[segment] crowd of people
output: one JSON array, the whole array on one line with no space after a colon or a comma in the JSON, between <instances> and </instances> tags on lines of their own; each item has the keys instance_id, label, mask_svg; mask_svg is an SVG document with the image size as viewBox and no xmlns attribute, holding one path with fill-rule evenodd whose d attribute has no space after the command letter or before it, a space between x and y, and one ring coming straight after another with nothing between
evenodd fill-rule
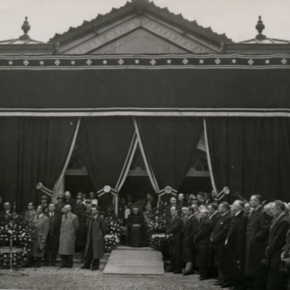
<instances>
[{"instance_id":1,"label":"crowd of people","mask_svg":"<svg viewBox=\"0 0 290 290\"><path fill-rule=\"evenodd\" d=\"M220 201L215 194L206 194L199 191L197 195L180 193L176 196L171 196L167 204L163 200L162 204L167 243L171 262L169 271L175 274L192 275L199 275L200 280L216 278L215 285L224 288L247 290L258 290L287 289L288 282L290 275L290 208L288 204L278 200L266 204L258 194L251 196L249 202L239 199L230 204L225 201ZM49 203L46 195L42 196L40 205L35 208L34 202L29 202L23 220L26 225L35 228L36 235L27 267L46 265L55 266L57 254L61 254L61 267L73 267L73 254L77 251L83 253L83 269L99 270L99 263L104 251L104 240L107 230L106 221L99 211L98 200L92 191L89 199L80 192L74 200L69 191L57 197L57 204ZM134 203L130 195L121 200L119 207L119 215L124 221L129 230L129 247L144 247L146 221L149 213L160 211L152 194L148 193L146 197ZM0 222L7 221L15 215L9 202L4 202L4 209L0 209Z\"/></svg>"},{"instance_id":2,"label":"crowd of people","mask_svg":"<svg viewBox=\"0 0 290 290\"><path fill-rule=\"evenodd\" d=\"M290 274L290 228L289 205L279 200L264 204L260 195L252 195L249 202L236 199L232 204L209 197L205 199L201 196L184 204L184 197L181 193L177 198L171 196L170 203L165 210L166 232L170 249L171 271L175 274L181 274L185 275L198 274L201 280L216 278L214 285L224 288L247 290L245 289L260 290L287 289ZM184 269L182 274L183 265Z\"/></svg>"},{"instance_id":3,"label":"crowd of people","mask_svg":"<svg viewBox=\"0 0 290 290\"><path fill-rule=\"evenodd\" d=\"M95 197L95 193L91 191L89 199L81 193L77 195L76 199L72 198L71 194L68 190L64 195L58 195L56 204L48 202L48 198L45 194L41 198L41 204L35 208L34 202L29 202L26 211L23 216L23 224L33 229L35 234L35 238L30 255L25 267L41 267L42 263L46 266L56 266L56 260L58 253L61 257L61 267L73 268L73 256L75 251L82 252L84 264L81 268L95 270L99 270L99 262L104 253L104 236L106 235L107 227L104 217L99 214L98 201ZM18 215L11 207L10 202L5 202L3 207L0 211L0 224L8 223L16 219Z\"/></svg>"}]
</instances>

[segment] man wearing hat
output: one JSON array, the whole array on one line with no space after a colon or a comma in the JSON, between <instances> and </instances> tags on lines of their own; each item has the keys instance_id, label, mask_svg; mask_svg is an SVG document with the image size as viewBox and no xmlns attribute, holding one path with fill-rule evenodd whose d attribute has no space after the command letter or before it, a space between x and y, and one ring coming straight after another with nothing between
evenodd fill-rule
<instances>
[{"instance_id":1,"label":"man wearing hat","mask_svg":"<svg viewBox=\"0 0 290 290\"><path fill-rule=\"evenodd\" d=\"M82 195L83 194L79 193L76 198L76 205L73 206L73 208L72 212L76 215L77 215L79 222L79 230L76 237L76 249L77 253L79 251L83 253L83 252L85 245L85 215L86 207L82 202Z\"/></svg>"},{"instance_id":2,"label":"man wearing hat","mask_svg":"<svg viewBox=\"0 0 290 290\"><path fill-rule=\"evenodd\" d=\"M59 194L57 198L57 202L58 201L56 205L55 206L55 212L62 215L63 213L62 211L63 207L67 204L64 201L64 196L61 194Z\"/></svg>"},{"instance_id":3,"label":"man wearing hat","mask_svg":"<svg viewBox=\"0 0 290 290\"><path fill-rule=\"evenodd\" d=\"M41 198L41 204L43 208L43 212L47 217L48 215L48 211L49 213L48 206L48 197L45 195L44 194Z\"/></svg>"}]
</instances>

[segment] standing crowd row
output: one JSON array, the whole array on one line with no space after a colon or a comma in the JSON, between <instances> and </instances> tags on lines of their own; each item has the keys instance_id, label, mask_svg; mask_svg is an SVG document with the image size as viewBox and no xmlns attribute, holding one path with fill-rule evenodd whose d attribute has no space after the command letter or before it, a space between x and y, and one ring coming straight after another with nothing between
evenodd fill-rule
<instances>
[{"instance_id":1,"label":"standing crowd row","mask_svg":"<svg viewBox=\"0 0 290 290\"><path fill-rule=\"evenodd\" d=\"M193 203L189 206L180 207L175 197L170 198L170 203L165 211L165 218L167 223L166 232L170 250L171 271L176 274L181 274L183 265L186 266L182 275L199 274L201 280L217 277L216 285L222 288L238 289L273 290L287 289L290 272L290 225L289 208L287 204L279 200L264 205L260 195L253 195L249 202L249 207L245 208L245 203L239 199L230 204L226 202L219 202L215 201L207 204L200 202Z\"/></svg>"}]
</instances>

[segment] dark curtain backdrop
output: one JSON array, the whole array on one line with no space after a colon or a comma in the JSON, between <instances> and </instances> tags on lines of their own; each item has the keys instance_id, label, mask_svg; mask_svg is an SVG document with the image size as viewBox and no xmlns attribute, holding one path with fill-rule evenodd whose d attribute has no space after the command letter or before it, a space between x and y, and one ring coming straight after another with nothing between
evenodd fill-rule
<instances>
[{"instance_id":1,"label":"dark curtain backdrop","mask_svg":"<svg viewBox=\"0 0 290 290\"><path fill-rule=\"evenodd\" d=\"M280 199L290 202L290 196L289 192L290 186L290 118L207 118L207 128L209 148L215 182L219 191L225 186L229 186L231 192L229 197L230 201L237 200L236 191L244 198L248 200L252 194L260 194L266 199Z\"/></svg>"},{"instance_id":2,"label":"dark curtain backdrop","mask_svg":"<svg viewBox=\"0 0 290 290\"><path fill-rule=\"evenodd\" d=\"M24 117L20 118L8 117L6 118L0 118L0 132L1 136L0 151L0 188L3 199L12 202L17 202L17 209L21 211L26 208L29 201L40 202L40 197L44 194L36 189L37 182L41 182L46 187L52 190L62 170L69 151L76 125L77 120L72 118L30 118Z\"/></svg>"},{"instance_id":3,"label":"dark curtain backdrop","mask_svg":"<svg viewBox=\"0 0 290 290\"><path fill-rule=\"evenodd\" d=\"M199 118L173 117L140 117L138 120L138 124L145 153L149 164L150 164L156 179L160 190L164 189L166 186L170 186L178 191L190 167L190 163L192 156L196 149L200 137L203 130L203 121Z\"/></svg>"},{"instance_id":4,"label":"dark curtain backdrop","mask_svg":"<svg viewBox=\"0 0 290 290\"><path fill-rule=\"evenodd\" d=\"M113 189L116 185L120 175L126 159L134 133L134 125L131 117L98 117L94 118L88 118L82 123L79 130L79 134L77 139L77 143L80 148L82 160L88 171L91 180L97 191L101 190L105 185L110 185ZM106 194L100 198L100 206L106 206L112 203L112 194Z\"/></svg>"}]
</instances>

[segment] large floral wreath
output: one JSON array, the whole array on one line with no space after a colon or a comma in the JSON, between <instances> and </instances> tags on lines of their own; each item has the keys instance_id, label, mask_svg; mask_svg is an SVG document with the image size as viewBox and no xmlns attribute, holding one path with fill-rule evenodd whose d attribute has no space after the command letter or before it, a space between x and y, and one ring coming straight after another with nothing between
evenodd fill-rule
<instances>
[{"instance_id":1,"label":"large floral wreath","mask_svg":"<svg viewBox=\"0 0 290 290\"><path fill-rule=\"evenodd\" d=\"M22 266L26 263L32 249L33 241L35 238L34 230L22 223L22 216L18 216L10 220L6 220L1 222L0 227L0 268L4 269L7 268L18 268Z\"/></svg>"}]
</instances>

